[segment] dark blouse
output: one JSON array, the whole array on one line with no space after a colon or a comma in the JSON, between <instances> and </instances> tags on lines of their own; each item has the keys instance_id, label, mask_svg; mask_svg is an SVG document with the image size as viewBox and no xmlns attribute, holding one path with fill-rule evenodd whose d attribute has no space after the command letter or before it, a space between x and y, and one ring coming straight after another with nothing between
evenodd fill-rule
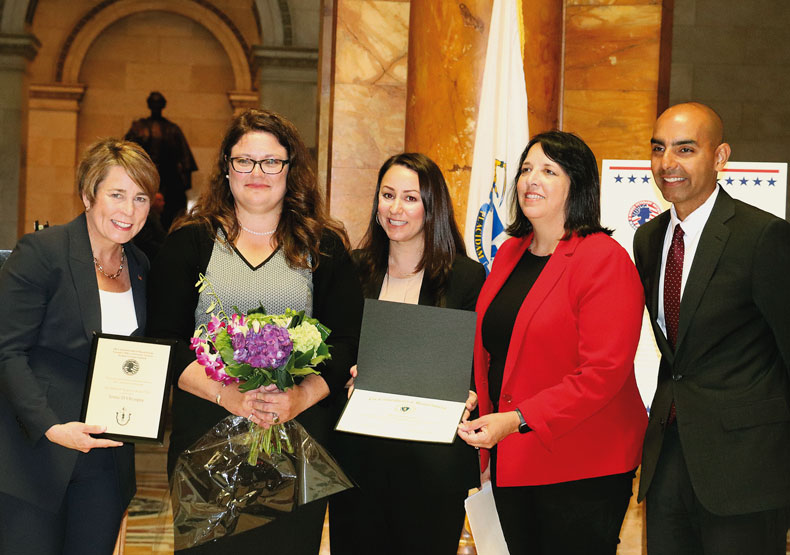
<instances>
[{"instance_id":1,"label":"dark blouse","mask_svg":"<svg viewBox=\"0 0 790 555\"><path fill-rule=\"evenodd\" d=\"M512 333L518 313L527 295L551 256L536 256L526 249L523 255L507 280L489 306L483 318L481 329L483 345L490 356L488 377L489 385L489 394L494 406L498 407L499 398L503 383L504 369Z\"/></svg>"}]
</instances>

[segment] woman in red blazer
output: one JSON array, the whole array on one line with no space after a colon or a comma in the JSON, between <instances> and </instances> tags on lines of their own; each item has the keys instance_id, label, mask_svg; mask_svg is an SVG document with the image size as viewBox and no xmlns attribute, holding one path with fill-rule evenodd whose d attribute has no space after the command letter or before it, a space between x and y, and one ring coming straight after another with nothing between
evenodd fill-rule
<instances>
[{"instance_id":1,"label":"woman in red blazer","mask_svg":"<svg viewBox=\"0 0 790 555\"><path fill-rule=\"evenodd\" d=\"M626 251L609 236L611 232L600 226L599 178L595 157L585 143L573 134L554 131L535 136L524 150L514 192L514 223L507 229L512 238L502 245L478 299L474 363L480 418L460 424L459 435L471 445L483 449L482 466L491 479L498 512L511 555L526 553L616 553L619 532L631 494L632 477L639 463L647 416L636 386L633 365L643 314L643 291L635 268Z\"/></svg>"}]
</instances>

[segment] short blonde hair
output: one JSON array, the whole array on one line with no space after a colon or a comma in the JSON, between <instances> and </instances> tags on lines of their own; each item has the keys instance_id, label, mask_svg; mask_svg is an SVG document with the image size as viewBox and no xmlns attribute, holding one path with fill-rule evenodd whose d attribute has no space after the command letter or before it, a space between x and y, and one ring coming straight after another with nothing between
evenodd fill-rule
<instances>
[{"instance_id":1,"label":"short blonde hair","mask_svg":"<svg viewBox=\"0 0 790 555\"><path fill-rule=\"evenodd\" d=\"M128 141L112 138L107 138L92 144L87 150L79 164L77 172L77 186L80 197L85 197L92 206L98 186L106 177L109 170L114 166L120 166L135 183L140 186L148 197L152 199L159 189L160 178L156 167L147 153L138 144Z\"/></svg>"}]
</instances>

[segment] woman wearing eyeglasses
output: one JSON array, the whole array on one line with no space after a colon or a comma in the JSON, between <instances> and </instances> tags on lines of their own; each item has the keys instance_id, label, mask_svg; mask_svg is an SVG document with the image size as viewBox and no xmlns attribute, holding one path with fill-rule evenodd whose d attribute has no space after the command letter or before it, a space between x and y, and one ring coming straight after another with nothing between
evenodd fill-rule
<instances>
[{"instance_id":1,"label":"woman wearing eyeglasses","mask_svg":"<svg viewBox=\"0 0 790 555\"><path fill-rule=\"evenodd\" d=\"M236 117L225 135L210 183L192 210L177 222L153 264L149 282L149 335L178 339L173 407L173 426L168 455L168 471L172 474L178 455L230 413L248 418L260 426L297 419L316 440L326 445L332 423L328 409L317 402L336 392L342 395L349 367L355 363L362 306L361 290L347 250L347 238L342 226L327 216L306 148L293 124L277 113L250 109ZM236 307L244 313L262 304L268 313L282 313L288 308L307 312L331 329L332 359L319 367L320 375L311 375L284 393L271 386L244 393L209 379L188 345L196 326L207 323L210 298L193 287L200 273L206 274L225 307ZM228 553L253 548L255 553L318 554L326 502L316 501L261 527L192 548L189 553Z\"/></svg>"}]
</instances>

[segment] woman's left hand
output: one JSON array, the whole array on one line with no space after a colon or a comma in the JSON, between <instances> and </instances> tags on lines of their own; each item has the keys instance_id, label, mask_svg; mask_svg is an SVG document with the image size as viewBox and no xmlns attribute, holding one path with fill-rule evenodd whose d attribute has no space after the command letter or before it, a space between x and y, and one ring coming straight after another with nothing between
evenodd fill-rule
<instances>
[{"instance_id":1,"label":"woman's left hand","mask_svg":"<svg viewBox=\"0 0 790 555\"><path fill-rule=\"evenodd\" d=\"M255 414L257 424L267 429L274 424L283 423L291 420L328 395L329 391L325 381L316 375L306 377L300 384L283 391L279 390L275 384L259 388L256 393L256 398L263 407L262 410L256 409Z\"/></svg>"},{"instance_id":2,"label":"woman's left hand","mask_svg":"<svg viewBox=\"0 0 790 555\"><path fill-rule=\"evenodd\" d=\"M521 422L515 410L503 413L495 413L484 415L477 419L459 424L458 429L458 436L467 443L472 446L478 448L491 448L507 436L518 431L518 427Z\"/></svg>"}]
</instances>

